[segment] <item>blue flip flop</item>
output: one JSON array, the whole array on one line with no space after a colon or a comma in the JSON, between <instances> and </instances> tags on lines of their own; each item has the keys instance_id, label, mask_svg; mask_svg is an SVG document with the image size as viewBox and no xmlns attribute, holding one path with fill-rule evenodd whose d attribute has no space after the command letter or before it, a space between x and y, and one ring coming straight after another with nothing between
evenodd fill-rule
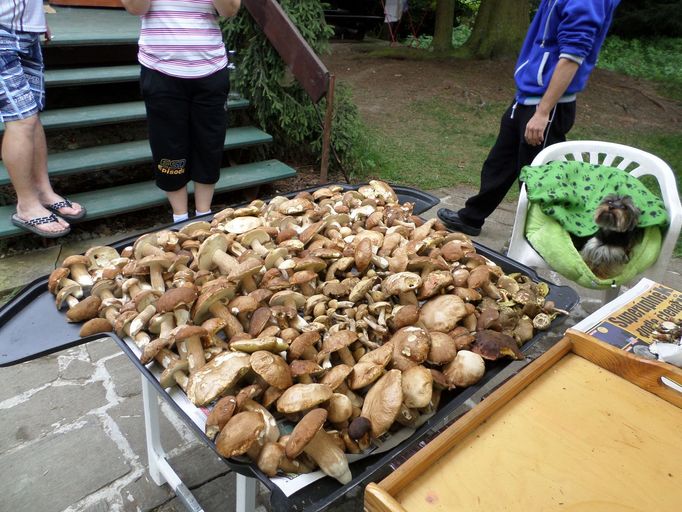
<instances>
[{"instance_id":1,"label":"blue flip flop","mask_svg":"<svg viewBox=\"0 0 682 512\"><path fill-rule=\"evenodd\" d=\"M11 222L16 226L46 238L57 238L66 235L71 231L70 226L59 231L51 232L40 229L36 226L43 224L47 224L53 222L59 222L58 218L54 213L48 216L35 218L27 220L21 219L16 213L11 216Z\"/></svg>"},{"instance_id":2,"label":"blue flip flop","mask_svg":"<svg viewBox=\"0 0 682 512\"><path fill-rule=\"evenodd\" d=\"M69 208L73 207L72 203L68 199L64 199L64 200L56 202L52 204L48 204L42 205L47 209L53 213L70 222L73 222L82 219L86 214L86 210L81 204L81 211L77 214L65 214L58 211L63 208Z\"/></svg>"}]
</instances>

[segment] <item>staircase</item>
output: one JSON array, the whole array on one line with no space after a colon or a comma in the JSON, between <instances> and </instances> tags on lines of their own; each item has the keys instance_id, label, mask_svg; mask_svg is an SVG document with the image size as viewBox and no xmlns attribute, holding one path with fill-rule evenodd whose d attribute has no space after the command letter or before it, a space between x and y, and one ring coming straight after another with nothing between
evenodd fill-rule
<instances>
[{"instance_id":1,"label":"staircase","mask_svg":"<svg viewBox=\"0 0 682 512\"><path fill-rule=\"evenodd\" d=\"M86 188L67 194L70 199L85 205L88 211L87 220L93 220L161 205L166 203L165 193L158 189L153 180L140 180L108 186L107 181L98 179L96 173L115 173L133 166L139 167L137 175L151 177L151 151L146 137L144 105L139 96L139 68L136 59L139 19L120 10L76 8L55 8L55 13L46 15L55 39L43 47L46 69L47 108L40 116L48 139L64 133L74 134L73 149L55 148L48 156L48 171L52 181L63 179L76 180ZM238 114L249 107L249 102L238 97L228 100L230 123L224 142L224 162L230 163L222 168L220 180L216 185L216 194L250 188L294 176L296 170L276 160L248 161L254 157L251 151L241 151L270 143L273 137L254 126L236 125L235 120L246 117ZM0 239L26 233L9 222L16 207L12 204L0 207ZM120 134L121 141L89 144L80 140L107 126L107 133ZM6 169L0 162L0 187L11 184ZM0 134L5 130L0 124Z\"/></svg>"}]
</instances>

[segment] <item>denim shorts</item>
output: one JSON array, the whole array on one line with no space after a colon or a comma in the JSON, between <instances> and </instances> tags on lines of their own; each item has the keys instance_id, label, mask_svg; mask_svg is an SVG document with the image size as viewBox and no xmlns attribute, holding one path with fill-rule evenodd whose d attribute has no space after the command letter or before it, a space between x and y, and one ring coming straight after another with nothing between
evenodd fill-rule
<instances>
[{"instance_id":1,"label":"denim shorts","mask_svg":"<svg viewBox=\"0 0 682 512\"><path fill-rule=\"evenodd\" d=\"M44 73L44 68L40 43L40 34L14 31L0 26L0 121L5 122L23 119L34 115L43 110L45 102Z\"/></svg>"}]
</instances>

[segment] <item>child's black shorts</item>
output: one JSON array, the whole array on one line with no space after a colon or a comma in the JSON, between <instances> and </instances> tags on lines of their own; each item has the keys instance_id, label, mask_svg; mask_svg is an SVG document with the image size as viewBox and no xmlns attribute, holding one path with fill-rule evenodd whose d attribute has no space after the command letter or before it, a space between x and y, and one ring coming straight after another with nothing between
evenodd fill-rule
<instances>
[{"instance_id":1,"label":"child's black shorts","mask_svg":"<svg viewBox=\"0 0 682 512\"><path fill-rule=\"evenodd\" d=\"M229 91L229 77L227 67L207 77L193 79L173 77L142 66L140 82L146 109L150 144L154 162L157 187L165 191L179 190L190 181L205 184L213 184L218 182L227 125L227 99Z\"/></svg>"}]
</instances>

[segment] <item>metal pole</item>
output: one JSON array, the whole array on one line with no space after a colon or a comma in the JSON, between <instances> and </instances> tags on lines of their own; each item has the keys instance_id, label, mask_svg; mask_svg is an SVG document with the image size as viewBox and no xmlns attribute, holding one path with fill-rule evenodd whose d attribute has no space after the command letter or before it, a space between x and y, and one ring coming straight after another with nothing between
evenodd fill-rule
<instances>
[{"instance_id":1,"label":"metal pole","mask_svg":"<svg viewBox=\"0 0 682 512\"><path fill-rule=\"evenodd\" d=\"M330 152L331 135L333 115L334 94L335 76L330 74L328 89L326 96L327 105L323 129L322 151L321 162L320 183L327 183L328 179L329 158Z\"/></svg>"}]
</instances>

